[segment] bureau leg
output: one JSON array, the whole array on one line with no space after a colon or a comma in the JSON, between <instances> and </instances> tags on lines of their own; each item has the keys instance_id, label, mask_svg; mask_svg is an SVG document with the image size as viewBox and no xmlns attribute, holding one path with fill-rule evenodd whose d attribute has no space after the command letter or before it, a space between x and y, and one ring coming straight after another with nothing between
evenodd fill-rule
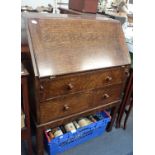
<instances>
[{"instance_id":1,"label":"bureau leg","mask_svg":"<svg viewBox=\"0 0 155 155\"><path fill-rule=\"evenodd\" d=\"M111 131L116 118L116 116L119 106L116 106L112 108L111 115L111 120L109 124L108 125L106 130L108 131L106 132L110 132Z\"/></svg>"},{"instance_id":2,"label":"bureau leg","mask_svg":"<svg viewBox=\"0 0 155 155\"><path fill-rule=\"evenodd\" d=\"M44 150L43 137L43 132L42 128L37 128L36 131L36 147L37 145L36 149L37 147L36 153L37 151L37 155L43 155L44 154Z\"/></svg>"}]
</instances>

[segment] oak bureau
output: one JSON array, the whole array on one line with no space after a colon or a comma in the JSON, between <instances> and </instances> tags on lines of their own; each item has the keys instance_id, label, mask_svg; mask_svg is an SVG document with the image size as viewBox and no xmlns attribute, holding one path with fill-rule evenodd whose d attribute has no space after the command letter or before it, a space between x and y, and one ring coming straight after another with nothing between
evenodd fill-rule
<instances>
[{"instance_id":1,"label":"oak bureau","mask_svg":"<svg viewBox=\"0 0 155 155\"><path fill-rule=\"evenodd\" d=\"M55 127L64 124L81 116L85 116L92 113L106 109L111 108L112 112L111 111L112 119L107 130L111 130L115 119L116 113L120 105L122 92L129 73L130 58L127 47L125 43L124 35L121 26L119 22L111 19L98 17L87 17L72 15L54 15L47 17L39 16L35 18L27 18L27 29L28 39L34 73L32 86L33 92L30 96L34 98L31 104L31 115L33 116L35 124L37 137L37 155L43 155L43 132L45 129Z\"/></svg>"}]
</instances>

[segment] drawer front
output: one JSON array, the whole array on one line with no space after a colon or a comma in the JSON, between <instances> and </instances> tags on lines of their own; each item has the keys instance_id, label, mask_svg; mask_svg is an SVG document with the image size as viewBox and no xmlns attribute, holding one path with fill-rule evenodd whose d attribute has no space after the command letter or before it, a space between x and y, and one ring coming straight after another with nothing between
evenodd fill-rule
<instances>
[{"instance_id":1,"label":"drawer front","mask_svg":"<svg viewBox=\"0 0 155 155\"><path fill-rule=\"evenodd\" d=\"M92 106L98 106L112 102L117 101L115 100L120 100L122 91L122 85L113 85L115 86L107 87L103 89L102 88L97 90L96 91L94 94L94 98L93 96L94 102L93 101L94 105Z\"/></svg>"},{"instance_id":2,"label":"drawer front","mask_svg":"<svg viewBox=\"0 0 155 155\"><path fill-rule=\"evenodd\" d=\"M64 95L77 92L99 88L106 86L121 83L123 80L124 82L124 68L120 67L113 69L107 69L103 71L102 70L98 71L89 72L85 73L81 73L77 75L68 75L60 77L55 78L50 80L51 79L45 79L41 80L40 85L40 101L44 101L51 98L62 95Z\"/></svg>"},{"instance_id":3,"label":"drawer front","mask_svg":"<svg viewBox=\"0 0 155 155\"><path fill-rule=\"evenodd\" d=\"M48 101L40 103L40 117L41 115L40 123L44 123L49 121L73 114L99 106L112 102L116 101L120 99L120 97L122 85L115 85L113 86L107 87L94 90L83 93L79 93L68 95L61 97L55 98L50 101Z\"/></svg>"},{"instance_id":4,"label":"drawer front","mask_svg":"<svg viewBox=\"0 0 155 155\"><path fill-rule=\"evenodd\" d=\"M62 97L55 98L49 101L44 102L40 103L40 123L44 123L59 118L75 113L77 113L84 110L89 109L93 104L92 96L93 98L93 96L91 92L86 92L88 93L83 93L73 94Z\"/></svg>"}]
</instances>

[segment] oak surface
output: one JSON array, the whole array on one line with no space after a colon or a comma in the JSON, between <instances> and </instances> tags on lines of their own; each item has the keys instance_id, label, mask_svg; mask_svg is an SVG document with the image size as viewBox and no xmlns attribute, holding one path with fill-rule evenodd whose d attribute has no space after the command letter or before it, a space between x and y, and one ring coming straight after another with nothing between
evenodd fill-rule
<instances>
[{"instance_id":1,"label":"oak surface","mask_svg":"<svg viewBox=\"0 0 155 155\"><path fill-rule=\"evenodd\" d=\"M87 19L83 17L79 16L71 17L73 16L66 15L65 17L63 16L48 18L34 18L28 20L28 31L30 35L29 43L32 47L34 60L34 66L36 69L35 75L41 78L50 76L67 74L70 73L81 72L98 69L111 67L116 66L126 65L130 63L130 60L127 48L124 39L124 35L120 23L116 21L108 19L95 17L90 17Z\"/></svg>"}]
</instances>

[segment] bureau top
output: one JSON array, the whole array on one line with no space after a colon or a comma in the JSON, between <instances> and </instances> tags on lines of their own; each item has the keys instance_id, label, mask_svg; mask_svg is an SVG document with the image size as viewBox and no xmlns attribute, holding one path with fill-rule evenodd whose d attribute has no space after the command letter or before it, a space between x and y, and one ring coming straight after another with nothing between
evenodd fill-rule
<instances>
[{"instance_id":1,"label":"bureau top","mask_svg":"<svg viewBox=\"0 0 155 155\"><path fill-rule=\"evenodd\" d=\"M98 69L130 64L130 59L127 47L125 41L123 32L120 23L114 20L110 20L105 18L97 17L87 17L89 18L78 16L59 15L44 18L43 17L29 18L27 21L27 28L29 45L32 59L35 76L41 77L45 77L72 73Z\"/></svg>"}]
</instances>

